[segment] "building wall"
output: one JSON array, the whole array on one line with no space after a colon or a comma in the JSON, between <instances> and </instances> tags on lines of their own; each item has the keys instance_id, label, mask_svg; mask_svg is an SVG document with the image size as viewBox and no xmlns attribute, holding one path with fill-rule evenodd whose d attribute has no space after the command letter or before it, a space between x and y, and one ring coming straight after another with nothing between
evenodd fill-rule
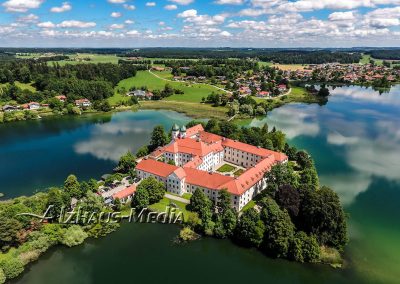
<instances>
[{"instance_id":1,"label":"building wall","mask_svg":"<svg viewBox=\"0 0 400 284\"><path fill-rule=\"evenodd\" d=\"M248 168L252 167L258 163L262 160L262 157L251 153L241 151L241 150L236 149L228 147L224 147L224 160L233 164L247 168Z\"/></svg>"}]
</instances>

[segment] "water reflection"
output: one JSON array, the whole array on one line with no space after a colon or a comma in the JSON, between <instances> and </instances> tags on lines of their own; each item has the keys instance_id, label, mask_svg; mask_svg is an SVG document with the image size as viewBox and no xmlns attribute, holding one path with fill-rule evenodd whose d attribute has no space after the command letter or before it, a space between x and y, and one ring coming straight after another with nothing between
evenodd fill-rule
<instances>
[{"instance_id":1,"label":"water reflection","mask_svg":"<svg viewBox=\"0 0 400 284\"><path fill-rule=\"evenodd\" d=\"M381 95L371 89L365 89L357 87L344 87L333 90L328 105L322 108L315 105L291 104L275 110L262 120L255 119L251 122L251 126L259 126L265 123L283 130L293 144L313 144L312 152L317 153L314 157L317 162L322 181L336 190L345 204L350 204L359 193L366 191L374 176L383 177L390 180L399 180L400 159L400 117L398 116L400 103L400 87L393 88L390 93ZM329 156L335 156L343 166L338 168L332 167L333 162ZM345 166L350 167L349 171Z\"/></svg>"},{"instance_id":2,"label":"water reflection","mask_svg":"<svg viewBox=\"0 0 400 284\"><path fill-rule=\"evenodd\" d=\"M109 123L95 125L90 131L89 137L83 140L77 141L74 145L74 150L76 154L88 154L98 159L117 162L122 155L128 151L136 152L139 147L148 143L151 132L156 124L162 124L166 129L170 128L173 122L180 123L185 123L190 119L177 113L168 111L162 112L156 112L142 111L137 113L122 113L115 115Z\"/></svg>"}]
</instances>

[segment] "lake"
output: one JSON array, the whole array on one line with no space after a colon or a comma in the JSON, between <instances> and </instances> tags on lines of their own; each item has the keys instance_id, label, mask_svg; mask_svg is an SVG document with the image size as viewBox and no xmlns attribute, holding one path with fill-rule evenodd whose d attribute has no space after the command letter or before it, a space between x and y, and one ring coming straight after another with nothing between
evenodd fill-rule
<instances>
[{"instance_id":1,"label":"lake","mask_svg":"<svg viewBox=\"0 0 400 284\"><path fill-rule=\"evenodd\" d=\"M255 119L248 123L252 126L259 126L265 123L283 130L288 136L290 143L308 151L313 155L322 183L330 186L338 192L349 216L350 242L345 252L346 269L334 269L324 265L299 264L283 260L270 259L256 251L238 247L227 241L206 238L191 243L177 245L172 242L179 229L174 225L136 224L124 224L118 231L98 240L91 240L80 246L69 249L59 247L51 250L30 267L16 283L110 283L160 281L181 283L228 282L317 283L398 283L400 256L400 209L398 205L400 198L400 87L393 88L390 92L380 95L372 90L358 87L342 87L332 90L328 103L324 106L300 104L293 104L274 110L264 119ZM69 173L77 173L80 178L98 177L113 168L119 155L130 149L134 150L147 143L152 127L160 123L169 128L173 122L181 123L190 120L185 116L172 112L141 111L77 118L65 118L0 125L0 166L1 192L14 196L61 183Z\"/></svg>"}]
</instances>

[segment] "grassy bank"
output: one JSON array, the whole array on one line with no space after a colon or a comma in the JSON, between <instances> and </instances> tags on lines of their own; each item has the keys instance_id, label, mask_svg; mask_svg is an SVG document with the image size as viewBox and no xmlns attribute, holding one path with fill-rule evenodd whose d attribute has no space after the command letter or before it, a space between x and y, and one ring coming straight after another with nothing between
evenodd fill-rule
<instances>
[{"instance_id":1,"label":"grassy bank","mask_svg":"<svg viewBox=\"0 0 400 284\"><path fill-rule=\"evenodd\" d=\"M170 110L185 114L193 118L204 118L209 119L213 118L220 119L227 119L227 114L228 109L224 107L213 107L209 104L193 103L188 102L168 101L145 101L141 103L141 109L166 110Z\"/></svg>"}]
</instances>

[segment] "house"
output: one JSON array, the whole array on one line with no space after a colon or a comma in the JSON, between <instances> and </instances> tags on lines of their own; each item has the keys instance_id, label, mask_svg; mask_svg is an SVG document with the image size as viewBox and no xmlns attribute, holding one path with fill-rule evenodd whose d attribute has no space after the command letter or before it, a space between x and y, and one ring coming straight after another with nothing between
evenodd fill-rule
<instances>
[{"instance_id":1,"label":"house","mask_svg":"<svg viewBox=\"0 0 400 284\"><path fill-rule=\"evenodd\" d=\"M127 96L134 96L138 98L139 99L152 99L153 95L153 93L142 90L137 90L127 93Z\"/></svg>"},{"instance_id":2,"label":"house","mask_svg":"<svg viewBox=\"0 0 400 284\"><path fill-rule=\"evenodd\" d=\"M58 95L60 96L55 96L55 98L56 98L60 101L64 103L67 99L68 98L64 95Z\"/></svg>"},{"instance_id":3,"label":"house","mask_svg":"<svg viewBox=\"0 0 400 284\"><path fill-rule=\"evenodd\" d=\"M41 107L39 103L35 102L31 102L23 105L22 106L23 109L32 110L36 110L41 108L39 107Z\"/></svg>"},{"instance_id":4,"label":"house","mask_svg":"<svg viewBox=\"0 0 400 284\"><path fill-rule=\"evenodd\" d=\"M2 108L3 112L11 112L19 110L19 107L17 106L8 105L4 105Z\"/></svg>"},{"instance_id":5,"label":"house","mask_svg":"<svg viewBox=\"0 0 400 284\"><path fill-rule=\"evenodd\" d=\"M263 98L271 96L270 95L270 93L266 91L261 91L257 93L257 97Z\"/></svg>"},{"instance_id":6,"label":"house","mask_svg":"<svg viewBox=\"0 0 400 284\"><path fill-rule=\"evenodd\" d=\"M287 90L287 89L286 85L282 84L278 86L278 90L281 92L283 92Z\"/></svg>"},{"instance_id":7,"label":"house","mask_svg":"<svg viewBox=\"0 0 400 284\"><path fill-rule=\"evenodd\" d=\"M267 182L263 176L275 165L288 162L288 157L284 154L243 143L204 131L201 124L188 129L174 125L172 129L172 141L167 145L158 149L137 163L136 170L138 177L142 179L152 177L165 184L166 190L174 194L194 193L195 189L200 189L212 200L216 202L220 191L226 189L231 196L231 204L238 212L259 193L266 188ZM225 163L232 164L243 170L242 174L236 177L221 174L215 170ZM172 166L168 161L173 161Z\"/></svg>"},{"instance_id":8,"label":"house","mask_svg":"<svg viewBox=\"0 0 400 284\"><path fill-rule=\"evenodd\" d=\"M91 106L91 102L87 99L77 99L79 100L75 100L75 105L79 107L89 107Z\"/></svg>"},{"instance_id":9,"label":"house","mask_svg":"<svg viewBox=\"0 0 400 284\"><path fill-rule=\"evenodd\" d=\"M112 195L113 200L118 199L123 203L124 203L130 200L133 196L136 191L136 185L132 185Z\"/></svg>"}]
</instances>

